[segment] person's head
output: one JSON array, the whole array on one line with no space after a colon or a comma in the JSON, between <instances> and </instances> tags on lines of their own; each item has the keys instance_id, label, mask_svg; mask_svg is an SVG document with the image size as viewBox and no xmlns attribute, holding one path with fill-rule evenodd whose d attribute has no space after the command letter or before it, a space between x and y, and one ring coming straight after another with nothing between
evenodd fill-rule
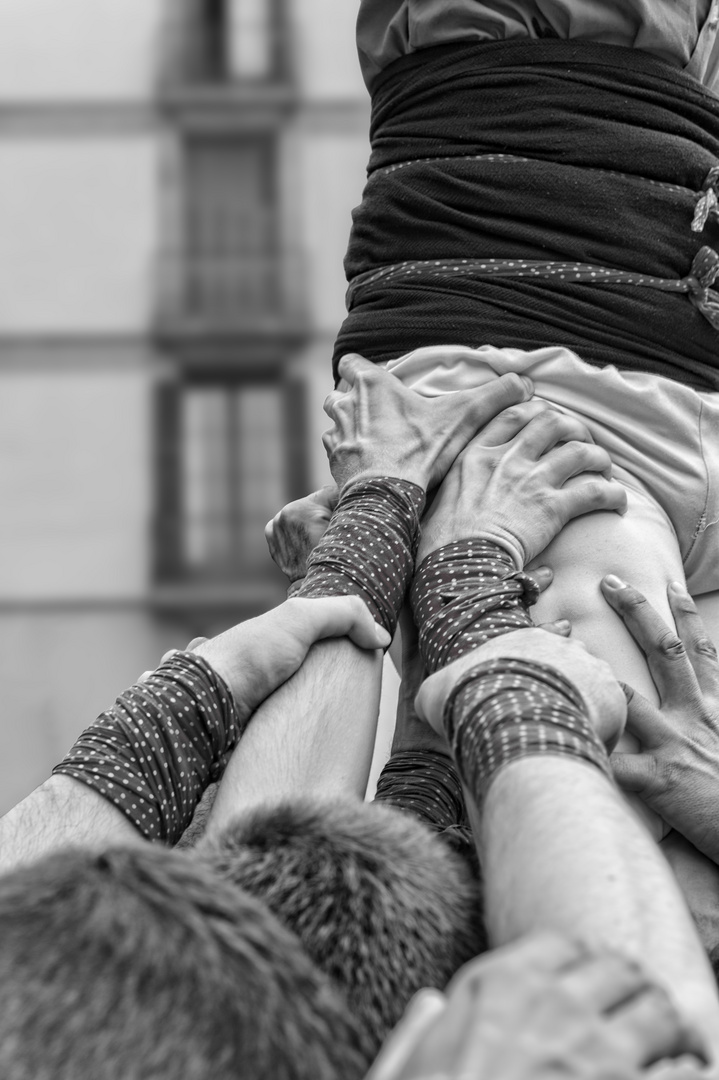
<instances>
[{"instance_id":1,"label":"person's head","mask_svg":"<svg viewBox=\"0 0 719 1080\"><path fill-rule=\"evenodd\" d=\"M465 863L417 819L386 806L345 801L320 802L306 799L258 809L234 822L221 837L203 849L215 869L232 882L266 903L281 922L298 936L311 959L336 982L365 1031L365 1051L373 1054L402 1014L411 996L423 986L443 988L459 967L486 947L478 887Z\"/></svg>"},{"instance_id":2,"label":"person's head","mask_svg":"<svg viewBox=\"0 0 719 1080\"><path fill-rule=\"evenodd\" d=\"M370 1062L361 1052L357 1027L327 977L316 969L297 940L261 903L222 879L197 857L147 845L96 854L69 850L0 879L0 1076L5 1080L249 1080L332 1080L363 1076Z\"/></svg>"}]
</instances>

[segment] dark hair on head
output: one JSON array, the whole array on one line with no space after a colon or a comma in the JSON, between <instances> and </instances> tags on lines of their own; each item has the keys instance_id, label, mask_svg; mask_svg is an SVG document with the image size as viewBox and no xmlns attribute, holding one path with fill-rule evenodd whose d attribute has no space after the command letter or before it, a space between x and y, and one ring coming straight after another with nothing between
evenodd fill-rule
<instances>
[{"instance_id":1,"label":"dark hair on head","mask_svg":"<svg viewBox=\"0 0 719 1080\"><path fill-rule=\"evenodd\" d=\"M321 802L305 799L258 809L232 823L222 836L203 847L215 870L267 904L283 924L297 934L312 960L339 985L364 1031L366 1053L375 1054L391 1028L398 1022L411 996L423 986L443 988L460 966L486 948L479 889L467 865L421 822L388 806L345 801Z\"/></svg>"},{"instance_id":2,"label":"dark hair on head","mask_svg":"<svg viewBox=\"0 0 719 1080\"><path fill-rule=\"evenodd\" d=\"M297 939L259 902L216 875L196 856L147 845L95 854L69 850L0 878L0 1074L3 1080L236 1080L331 1080L362 1077L369 1066L355 1022L328 979L312 965Z\"/></svg>"}]
</instances>

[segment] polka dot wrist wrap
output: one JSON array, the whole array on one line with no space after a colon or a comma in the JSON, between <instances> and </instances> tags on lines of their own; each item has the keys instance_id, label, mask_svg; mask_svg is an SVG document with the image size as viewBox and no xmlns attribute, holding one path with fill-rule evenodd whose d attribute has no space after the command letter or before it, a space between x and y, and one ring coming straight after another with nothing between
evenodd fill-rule
<instances>
[{"instance_id":1,"label":"polka dot wrist wrap","mask_svg":"<svg viewBox=\"0 0 719 1080\"><path fill-rule=\"evenodd\" d=\"M394 753L384 767L378 781L375 800L388 803L415 815L437 832L464 822L465 810L460 782L452 761L433 750L413 750Z\"/></svg>"},{"instance_id":2,"label":"polka dot wrist wrap","mask_svg":"<svg viewBox=\"0 0 719 1080\"><path fill-rule=\"evenodd\" d=\"M532 578L516 568L509 553L490 541L475 539L455 542L430 553L417 570L410 595L415 621L419 629L419 646L427 671L431 674L492 638L516 629L533 625L527 610L537 599L538 587Z\"/></svg>"},{"instance_id":3,"label":"polka dot wrist wrap","mask_svg":"<svg viewBox=\"0 0 719 1080\"><path fill-rule=\"evenodd\" d=\"M241 729L233 698L225 683L204 660L193 653L177 653L149 676L146 682L130 688L81 735L63 761L52 772L66 775L89 785L118 807L148 839L176 843L191 820L196 806L208 784L218 777L225 756L239 740Z\"/></svg>"},{"instance_id":4,"label":"polka dot wrist wrap","mask_svg":"<svg viewBox=\"0 0 719 1080\"><path fill-rule=\"evenodd\" d=\"M466 810L461 784L453 761L435 750L418 749L394 752L384 767L379 777L374 801L387 803L399 810L411 814L425 824L458 854L468 861L475 875L480 875L476 850Z\"/></svg>"},{"instance_id":5,"label":"polka dot wrist wrap","mask_svg":"<svg viewBox=\"0 0 719 1080\"><path fill-rule=\"evenodd\" d=\"M545 665L508 658L497 658L479 663L462 676L446 703L443 718L447 736L462 782L482 801L493 779L503 766L523 757L547 754L579 758L598 767L611 780L608 754L589 721L581 695L559 672Z\"/></svg>"},{"instance_id":6,"label":"polka dot wrist wrap","mask_svg":"<svg viewBox=\"0 0 719 1080\"><path fill-rule=\"evenodd\" d=\"M425 492L413 483L390 477L374 477L350 484L343 491L329 527L308 560L308 571L301 588L293 595L304 597L318 597L353 594L362 596L377 623L394 635L398 613L412 575L419 536L419 524L425 501Z\"/></svg>"}]
</instances>

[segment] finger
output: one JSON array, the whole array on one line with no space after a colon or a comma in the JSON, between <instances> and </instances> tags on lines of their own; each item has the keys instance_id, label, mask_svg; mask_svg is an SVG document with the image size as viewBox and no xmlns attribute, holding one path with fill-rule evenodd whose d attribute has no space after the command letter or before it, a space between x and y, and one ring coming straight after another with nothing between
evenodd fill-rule
<instances>
[{"instance_id":1,"label":"finger","mask_svg":"<svg viewBox=\"0 0 719 1080\"><path fill-rule=\"evenodd\" d=\"M465 964L453 978L445 991L451 1002L455 995L468 989L478 992L486 978L496 973L510 971L516 967L519 977L530 970L540 974L553 975L566 971L588 957L587 947L582 942L552 931L532 933L512 943L492 950Z\"/></svg>"},{"instance_id":2,"label":"finger","mask_svg":"<svg viewBox=\"0 0 719 1080\"><path fill-rule=\"evenodd\" d=\"M193 651L203 644L209 640L207 637L199 636L192 639L186 647L186 651Z\"/></svg>"},{"instance_id":3,"label":"finger","mask_svg":"<svg viewBox=\"0 0 719 1080\"><path fill-rule=\"evenodd\" d=\"M500 446L514 438L533 418L553 407L547 403L537 398L532 399L506 409L493 418L476 437L477 441L483 446Z\"/></svg>"},{"instance_id":4,"label":"finger","mask_svg":"<svg viewBox=\"0 0 719 1080\"><path fill-rule=\"evenodd\" d=\"M180 650L176 649L170 649L162 655L160 663L163 664L170 660L173 656L177 654Z\"/></svg>"},{"instance_id":5,"label":"finger","mask_svg":"<svg viewBox=\"0 0 719 1080\"><path fill-rule=\"evenodd\" d=\"M139 684L143 684L147 681L150 676L154 674L154 669L144 671L141 675L140 675L136 681Z\"/></svg>"},{"instance_id":6,"label":"finger","mask_svg":"<svg viewBox=\"0 0 719 1080\"><path fill-rule=\"evenodd\" d=\"M347 354L340 359L338 366L338 374L350 387L354 386L358 377L362 374L376 373L383 370L377 368L375 364L367 360L358 354Z\"/></svg>"},{"instance_id":7,"label":"finger","mask_svg":"<svg viewBox=\"0 0 719 1080\"><path fill-rule=\"evenodd\" d=\"M571 635L571 624L569 620L564 619L540 624L538 627L548 632L559 636L568 637Z\"/></svg>"},{"instance_id":8,"label":"finger","mask_svg":"<svg viewBox=\"0 0 719 1080\"><path fill-rule=\"evenodd\" d=\"M545 591L553 581L554 574L551 568L547 566L538 566L526 571L527 575L531 577L536 584L540 592Z\"/></svg>"},{"instance_id":9,"label":"finger","mask_svg":"<svg viewBox=\"0 0 719 1080\"><path fill-rule=\"evenodd\" d=\"M652 790L656 783L657 771L656 761L650 754L636 753L615 753L610 756L610 762L616 782L623 791L634 793L643 798L649 793L650 798Z\"/></svg>"},{"instance_id":10,"label":"finger","mask_svg":"<svg viewBox=\"0 0 719 1080\"><path fill-rule=\"evenodd\" d=\"M529 378L513 373L509 373L480 387L447 395L443 406L451 417L460 419L460 428L467 436L467 442L500 413L504 410L531 398L535 388Z\"/></svg>"},{"instance_id":11,"label":"finger","mask_svg":"<svg viewBox=\"0 0 719 1080\"><path fill-rule=\"evenodd\" d=\"M615 575L609 575L601 580L602 593L613 608L620 616L632 636L645 654L650 672L663 706L672 702L680 702L697 696L699 689L694 670L681 640L656 611L642 593L625 583Z\"/></svg>"},{"instance_id":12,"label":"finger","mask_svg":"<svg viewBox=\"0 0 719 1080\"><path fill-rule=\"evenodd\" d=\"M542 459L542 464L551 483L558 488L564 485L568 479L583 473L601 473L607 480L611 480L612 462L608 452L595 444L573 441L551 449Z\"/></svg>"},{"instance_id":13,"label":"finger","mask_svg":"<svg viewBox=\"0 0 719 1080\"><path fill-rule=\"evenodd\" d=\"M626 729L640 741L644 749L652 750L662 745L671 727L660 710L641 694L625 684L621 684L627 701L627 714Z\"/></svg>"},{"instance_id":14,"label":"finger","mask_svg":"<svg viewBox=\"0 0 719 1080\"><path fill-rule=\"evenodd\" d=\"M600 511L613 511L624 513L627 507L627 493L623 485L616 481L593 478L576 483L557 492L557 512L562 525L585 514Z\"/></svg>"},{"instance_id":15,"label":"finger","mask_svg":"<svg viewBox=\"0 0 719 1080\"><path fill-rule=\"evenodd\" d=\"M392 640L389 632L377 624L363 601L358 596L348 595L344 596L307 599L303 598L293 598L287 603L304 606L303 614L306 620L305 629L306 639L312 642L331 637L348 637L361 648L372 650L387 648Z\"/></svg>"},{"instance_id":16,"label":"finger","mask_svg":"<svg viewBox=\"0 0 719 1080\"><path fill-rule=\"evenodd\" d=\"M562 986L569 994L572 999L590 1007L593 1011L606 1012L617 1007L653 985L638 963L626 957L610 954L586 959L561 975Z\"/></svg>"},{"instance_id":17,"label":"finger","mask_svg":"<svg viewBox=\"0 0 719 1080\"><path fill-rule=\"evenodd\" d=\"M327 510L331 513L336 509L340 496L340 491L336 484L330 484L322 487L307 497L307 501L313 501Z\"/></svg>"},{"instance_id":18,"label":"finger","mask_svg":"<svg viewBox=\"0 0 719 1080\"><path fill-rule=\"evenodd\" d=\"M585 425L576 419L553 409L536 417L517 436L517 445L521 452L536 461L560 442L593 442L592 437Z\"/></svg>"},{"instance_id":19,"label":"finger","mask_svg":"<svg viewBox=\"0 0 719 1080\"><path fill-rule=\"evenodd\" d=\"M667 591L670 607L676 624L677 632L683 643L699 685L703 693L715 692L719 684L719 664L716 645L708 636L704 623L691 596L683 583L678 581L670 584Z\"/></svg>"},{"instance_id":20,"label":"finger","mask_svg":"<svg viewBox=\"0 0 719 1080\"><path fill-rule=\"evenodd\" d=\"M326 453L329 459L331 460L334 449L335 440L337 429L333 427L322 433L321 440Z\"/></svg>"},{"instance_id":21,"label":"finger","mask_svg":"<svg viewBox=\"0 0 719 1080\"><path fill-rule=\"evenodd\" d=\"M336 418L336 410L339 403L345 396L342 392L335 390L327 395L323 404L323 411L334 421Z\"/></svg>"},{"instance_id":22,"label":"finger","mask_svg":"<svg viewBox=\"0 0 719 1080\"><path fill-rule=\"evenodd\" d=\"M629 1061L638 1066L646 1067L666 1057L677 1057L683 1054L692 1054L704 1062L708 1061L704 1041L699 1033L681 1018L676 1008L664 990L652 986L618 1009L607 1021L616 1033L621 1035Z\"/></svg>"},{"instance_id":23,"label":"finger","mask_svg":"<svg viewBox=\"0 0 719 1080\"><path fill-rule=\"evenodd\" d=\"M419 991L411 1000L401 1020L389 1035L365 1080L394 1080L405 1067L412 1053L425 1036L428 1029L446 1009L446 998L441 991L427 988Z\"/></svg>"}]
</instances>

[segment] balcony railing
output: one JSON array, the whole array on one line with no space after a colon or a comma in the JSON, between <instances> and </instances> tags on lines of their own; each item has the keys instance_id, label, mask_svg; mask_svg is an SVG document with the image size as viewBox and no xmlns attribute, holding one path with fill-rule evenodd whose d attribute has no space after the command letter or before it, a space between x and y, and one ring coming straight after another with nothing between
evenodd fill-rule
<instances>
[{"instance_id":1,"label":"balcony railing","mask_svg":"<svg viewBox=\"0 0 719 1080\"><path fill-rule=\"evenodd\" d=\"M298 252L284 252L273 254L212 255L174 254L162 258L159 277L160 287L157 316L158 329L167 334L220 336L227 335L294 335L304 330L307 323L304 282L304 262Z\"/></svg>"}]
</instances>

